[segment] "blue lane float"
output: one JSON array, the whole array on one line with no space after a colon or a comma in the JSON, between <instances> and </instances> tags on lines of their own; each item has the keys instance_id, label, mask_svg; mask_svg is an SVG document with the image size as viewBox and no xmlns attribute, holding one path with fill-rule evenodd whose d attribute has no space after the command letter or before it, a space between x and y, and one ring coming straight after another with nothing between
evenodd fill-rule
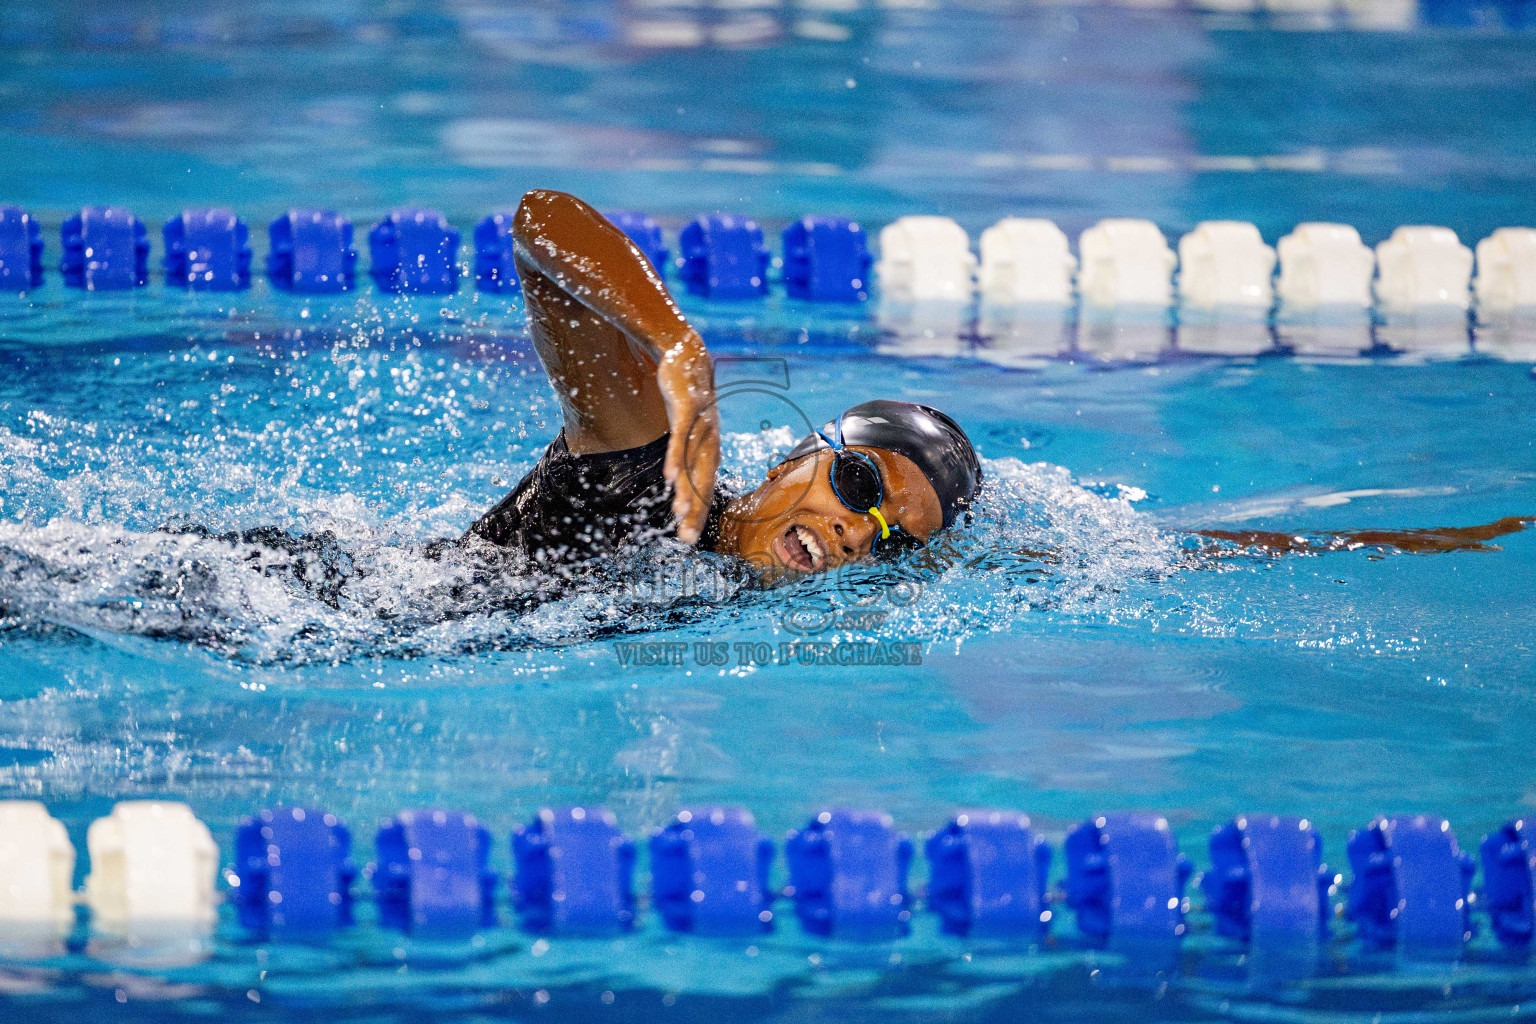
<instances>
[{"instance_id":1,"label":"blue lane float","mask_svg":"<svg viewBox=\"0 0 1536 1024\"><path fill-rule=\"evenodd\" d=\"M673 821L650 837L650 855L653 903L669 929L676 931L706 934L734 934L767 931L773 926L769 873L774 854L774 844L758 830L751 814L743 808L705 807L680 810Z\"/></svg>"},{"instance_id":2,"label":"blue lane float","mask_svg":"<svg viewBox=\"0 0 1536 1024\"><path fill-rule=\"evenodd\" d=\"M1047 932L1052 915L1044 899L1052 854L1049 844L1034 835L1028 816L1006 811L971 811L957 814L948 825L928 838L924 848L930 867L928 907L940 916L942 930L949 934L984 937L1041 937Z\"/></svg>"},{"instance_id":3,"label":"blue lane float","mask_svg":"<svg viewBox=\"0 0 1536 1024\"><path fill-rule=\"evenodd\" d=\"M1078 930L1092 943L1163 943L1180 940L1186 931L1184 892L1191 870L1163 817L1149 814L1115 814L1094 817L1071 830L1063 848L1067 865L1066 901L1076 914Z\"/></svg>"},{"instance_id":4,"label":"blue lane float","mask_svg":"<svg viewBox=\"0 0 1536 1024\"><path fill-rule=\"evenodd\" d=\"M1470 938L1469 899L1475 865L1471 857L1461 851L1446 819L1421 815L1376 819L1365 829L1351 832L1347 846L1352 872L1347 914L1355 922L1359 939L1368 947L1457 948Z\"/></svg>"},{"instance_id":5,"label":"blue lane float","mask_svg":"<svg viewBox=\"0 0 1536 1024\"><path fill-rule=\"evenodd\" d=\"M25 209L14 206L0 206L0 290L13 291L24 291L42 284L42 256L44 245L40 227Z\"/></svg>"},{"instance_id":6,"label":"blue lane float","mask_svg":"<svg viewBox=\"0 0 1536 1024\"><path fill-rule=\"evenodd\" d=\"M251 255L247 225L232 210L220 208L197 210L187 210L164 224L162 232L165 249L163 263L167 283L195 290L222 291L242 290L249 287Z\"/></svg>"},{"instance_id":7,"label":"blue lane float","mask_svg":"<svg viewBox=\"0 0 1536 1024\"><path fill-rule=\"evenodd\" d=\"M683 228L679 240L681 262L679 274L690 292L706 298L723 299L749 299L766 295L768 291L767 270L770 256L760 226L752 219L712 213L698 218Z\"/></svg>"},{"instance_id":8,"label":"blue lane float","mask_svg":"<svg viewBox=\"0 0 1536 1024\"><path fill-rule=\"evenodd\" d=\"M269 223L270 250L267 259L267 270L270 282L278 289L300 293L322 294L341 292L355 287L357 252L353 246L354 232L351 221L331 210L305 209L294 208Z\"/></svg>"},{"instance_id":9,"label":"blue lane float","mask_svg":"<svg viewBox=\"0 0 1536 1024\"><path fill-rule=\"evenodd\" d=\"M1303 945L1328 936L1329 896L1334 880L1322 861L1322 840L1308 820L1283 816L1241 816L1213 831L1208 845L1212 867L1204 876L1201 885L1218 934L1256 945Z\"/></svg>"},{"instance_id":10,"label":"blue lane float","mask_svg":"<svg viewBox=\"0 0 1536 1024\"><path fill-rule=\"evenodd\" d=\"M803 830L789 832L785 845L785 856L790 876L790 894L803 927L811 934L869 940L889 939L908 933L911 911L907 881L914 848L908 838L894 830L891 817L881 811L830 809L817 813Z\"/></svg>"},{"instance_id":11,"label":"blue lane float","mask_svg":"<svg viewBox=\"0 0 1536 1024\"><path fill-rule=\"evenodd\" d=\"M1401 227L1374 254L1347 225L1306 224L1279 241L1279 278L1268 282L1274 255L1251 224L1203 223L1179 242L1180 331L1179 345L1204 355L1246 355L1279 347L1302 355L1320 352L1297 325L1342 295L1363 313L1370 304L1373 268L1382 256L1377 294L1383 309L1434 307L1449 293L1463 309L1474 292L1479 316L1497 319L1530 304L1527 285L1536 271L1532 228L1502 227L1477 245L1477 277L1471 279L1472 255L1446 227ZM1073 285L1074 260L1061 231L1048 221L1006 218L983 234L979 286L988 307L1034 303L1039 282L1050 277L1050 302L1107 308L1126 302L1123 286L1101 296L1085 267ZM783 285L791 299L858 303L870 295L871 255L863 227L846 217L806 216L784 229ZM688 292L714 299L752 299L768 295L770 255L758 223L749 218L717 214L697 218L681 231L679 273ZM370 231L371 273L385 293L451 294L457 290L459 233L435 210L398 208ZM277 289L317 293L345 291L356 283L351 223L331 211L294 210L270 223L269 278ZM148 240L141 224L124 208L90 207L63 224L65 284L88 289L130 288L147 283ZM229 210L183 212L164 226L166 283L191 288L240 289L250 281L245 225ZM912 270L926 242L913 240L911 221L944 228L946 294L963 301L976 293L975 262L964 233L947 218L905 217L881 232L903 244L882 254L886 297L899 299L920 283L933 284L934 263ZM40 238L25 210L0 206L0 290L23 291L42 282ZM1110 263L1165 298L1176 260L1156 224L1140 220L1137 231L1113 243ZM510 242L511 214L502 211L478 222L474 277L484 293L509 292L519 287ZM669 255L659 223L640 212L614 211L608 214L664 278ZM1250 309L1253 328L1219 346L1204 334L1206 312L1230 300ZM1387 323L1379 348L1412 350L1440 341ZM1241 284L1210 278L1210 267L1225 261L1246 267ZM1373 346L1368 316L1355 340L1363 352ZM1083 235L1103 241L1103 223ZM1392 282L1390 302L1381 290Z\"/></svg>"},{"instance_id":12,"label":"blue lane float","mask_svg":"<svg viewBox=\"0 0 1536 1024\"><path fill-rule=\"evenodd\" d=\"M570 807L541 809L529 825L516 830L511 841L514 862L513 901L523 927L533 931L597 933L627 930L635 923L636 901L632 885L636 848L618 829L613 815L605 808Z\"/></svg>"},{"instance_id":13,"label":"blue lane float","mask_svg":"<svg viewBox=\"0 0 1536 1024\"><path fill-rule=\"evenodd\" d=\"M475 817L459 812L428 809L402 812L381 824L376 836L377 861L370 873L379 909L380 922L389 928L426 935L460 935L495 923L494 897L497 875L489 869L491 836Z\"/></svg>"},{"instance_id":14,"label":"blue lane float","mask_svg":"<svg viewBox=\"0 0 1536 1024\"><path fill-rule=\"evenodd\" d=\"M352 924L352 885L357 873L351 858L351 834L332 814L311 808L281 807L266 809L242 821L236 832L235 903L241 925L260 934L275 932L323 932Z\"/></svg>"},{"instance_id":15,"label":"blue lane float","mask_svg":"<svg viewBox=\"0 0 1536 1024\"><path fill-rule=\"evenodd\" d=\"M487 216L478 222L473 233L475 248L475 277L478 290L489 293L514 292L521 286L513 258L512 228L514 212L502 211Z\"/></svg>"},{"instance_id":16,"label":"blue lane float","mask_svg":"<svg viewBox=\"0 0 1536 1024\"><path fill-rule=\"evenodd\" d=\"M370 230L371 275L382 291L393 293L433 294L451 294L457 291L459 270L457 262L460 234L439 211L429 209L400 208L392 211Z\"/></svg>"},{"instance_id":17,"label":"blue lane float","mask_svg":"<svg viewBox=\"0 0 1536 1024\"><path fill-rule=\"evenodd\" d=\"M1479 848L1483 872L1483 907L1489 916L1493 933L1502 944L1509 947L1523 948L1529 945L1536 930L1536 908L1532 905L1536 892L1536 855L1525 832L1523 820L1513 820L1483 838Z\"/></svg>"},{"instance_id":18,"label":"blue lane float","mask_svg":"<svg viewBox=\"0 0 1536 1024\"><path fill-rule=\"evenodd\" d=\"M1132 971L1175 966L1189 905L1183 894L1190 871L1163 817L1146 814L1101 815L1074 828L1065 840L1066 878L1055 895L1047 895L1051 851L1022 814L989 810L961 812L924 843L930 867L926 903L945 933L973 938L1036 941L1046 933L1054 897L1075 910L1080 944L1123 952ZM1244 815L1213 831L1203 890L1216 933L1246 942L1252 963L1316 963L1316 942L1325 937L1330 895L1342 878L1327 871L1317 830L1303 818ZM1471 936L1473 859L1461 851L1444 818L1379 818L1349 836L1351 879L1346 915L1364 952L1391 948L1457 956ZM882 811L828 809L786 838L789 883L783 890L808 934L862 942L883 942L908 934L914 903L907 886L913 846ZM238 923L255 936L324 934L352 923L354 869L348 828L325 810L276 806L243 819L235 831L234 861L225 874ZM511 896L522 928L536 933L617 934L636 924L635 846L602 807L541 810L531 824L514 832ZM419 809L385 819L375 836L376 861L367 868L381 926L427 937L456 938L495 924L497 875L490 867L492 836L471 814ZM769 877L775 850L743 808L703 807L682 810L650 839L651 901L669 930L696 934L761 934L775 922ZM1522 821L1512 821L1482 839L1484 884L1480 899L1500 944L1523 951L1533 939L1536 858ZM131 837L135 863L173 878L184 860L216 857L211 837L182 804L180 817ZM37 860L55 861L70 845L60 825L56 836L21 831L13 846ZM48 820L45 808L25 801L0 801L0 817ZM179 912L201 928L213 917L211 877L205 898ZM93 877L113 870L93 838ZM5 901L0 901L0 922L19 920ZM62 912L73 921L73 900L64 899Z\"/></svg>"},{"instance_id":19,"label":"blue lane float","mask_svg":"<svg viewBox=\"0 0 1536 1024\"><path fill-rule=\"evenodd\" d=\"M787 226L782 233L784 286L789 297L815 301L840 302L859 302L867 299L872 260L865 233L860 225L847 218L807 216Z\"/></svg>"},{"instance_id":20,"label":"blue lane float","mask_svg":"<svg viewBox=\"0 0 1536 1024\"><path fill-rule=\"evenodd\" d=\"M662 229L655 219L643 213L628 211L613 211L604 214L605 218L629 238L652 265L659 277L665 279L665 271L670 255L669 251L665 244Z\"/></svg>"},{"instance_id":21,"label":"blue lane float","mask_svg":"<svg viewBox=\"0 0 1536 1024\"><path fill-rule=\"evenodd\" d=\"M129 289L145 285L148 278L148 257L150 245L145 225L128 209L121 207L87 207L63 222L61 229L62 254L60 269L66 285L92 291Z\"/></svg>"}]
</instances>

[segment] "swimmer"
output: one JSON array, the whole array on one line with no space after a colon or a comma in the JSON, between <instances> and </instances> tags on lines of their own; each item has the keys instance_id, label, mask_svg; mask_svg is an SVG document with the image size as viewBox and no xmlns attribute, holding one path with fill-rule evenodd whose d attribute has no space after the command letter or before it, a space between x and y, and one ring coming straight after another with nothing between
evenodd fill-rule
<instances>
[{"instance_id":1,"label":"swimmer","mask_svg":"<svg viewBox=\"0 0 1536 1024\"><path fill-rule=\"evenodd\" d=\"M983 483L978 456L960 425L939 410L907 402L869 401L854 406L803 439L751 492L731 496L717 487L721 437L711 359L699 334L688 324L648 261L625 235L584 202L564 193L539 189L525 195L513 220L514 258L521 279L532 343L562 405L562 430L527 476L465 534L554 567L592 560L651 536L672 535L691 545L745 559L773 574L814 573L918 547L965 515Z\"/></svg>"}]
</instances>

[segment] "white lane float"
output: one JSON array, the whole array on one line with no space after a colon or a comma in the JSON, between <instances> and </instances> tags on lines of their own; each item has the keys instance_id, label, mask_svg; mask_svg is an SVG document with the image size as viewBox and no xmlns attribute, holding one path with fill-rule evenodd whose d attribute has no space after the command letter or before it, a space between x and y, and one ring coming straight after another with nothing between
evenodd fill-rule
<instances>
[{"instance_id":1,"label":"white lane float","mask_svg":"<svg viewBox=\"0 0 1536 1024\"><path fill-rule=\"evenodd\" d=\"M1238 307L1266 310L1273 304L1272 279L1276 262L1276 250L1264 243L1256 225L1238 221L1205 221L1179 239L1179 297L1184 304L1201 308Z\"/></svg>"},{"instance_id":2,"label":"white lane float","mask_svg":"<svg viewBox=\"0 0 1536 1024\"><path fill-rule=\"evenodd\" d=\"M1067 236L1051 220L1009 217L1001 220L983 232L980 239L980 290L985 301L1003 304L1069 304L1072 300L1073 276L1078 264L1070 252Z\"/></svg>"},{"instance_id":3,"label":"white lane float","mask_svg":"<svg viewBox=\"0 0 1536 1024\"><path fill-rule=\"evenodd\" d=\"M1476 246L1476 276L1474 285L1479 308L1486 310L1511 310L1519 308L1536 309L1536 228L1506 227L1498 229Z\"/></svg>"},{"instance_id":4,"label":"white lane float","mask_svg":"<svg viewBox=\"0 0 1536 1024\"><path fill-rule=\"evenodd\" d=\"M1403 226L1376 247L1377 273L1375 288L1380 318L1375 337L1377 344L1401 352L1430 357L1457 358L1470 351L1470 334L1466 311L1469 306L1473 254L1448 227Z\"/></svg>"},{"instance_id":5,"label":"white lane float","mask_svg":"<svg viewBox=\"0 0 1536 1024\"><path fill-rule=\"evenodd\" d=\"M916 301L937 300L968 301L973 294L976 257L970 252L968 235L953 219L940 216L915 215L903 217L885 227L880 234L880 258L875 270L883 295L897 301Z\"/></svg>"},{"instance_id":6,"label":"white lane float","mask_svg":"<svg viewBox=\"0 0 1536 1024\"><path fill-rule=\"evenodd\" d=\"M48 929L63 935L76 921L72 885L76 854L62 823L52 817L41 802L21 800L0 801L0 928L6 931Z\"/></svg>"},{"instance_id":7,"label":"white lane float","mask_svg":"<svg viewBox=\"0 0 1536 1024\"><path fill-rule=\"evenodd\" d=\"M1387 309L1416 309L1422 307L1452 307L1465 310L1470 304L1470 283L1473 266L1473 253L1450 228L1430 226L1402 226L1375 248L1378 271L1375 289L1377 300Z\"/></svg>"},{"instance_id":8,"label":"white lane float","mask_svg":"<svg viewBox=\"0 0 1536 1024\"><path fill-rule=\"evenodd\" d=\"M1161 230L1152 221L1133 219L1105 219L1083 232L1079 240L1080 260L1079 289L1084 305L1102 308L1125 306L1170 306L1172 297L1172 273L1177 261Z\"/></svg>"},{"instance_id":9,"label":"white lane float","mask_svg":"<svg viewBox=\"0 0 1536 1024\"><path fill-rule=\"evenodd\" d=\"M183 803L146 800L118 802L109 815L93 822L86 835L92 870L86 879L85 894L97 927L110 932L136 931L141 929L194 930L211 928L216 919L215 884L219 851L206 825Z\"/></svg>"},{"instance_id":10,"label":"white lane float","mask_svg":"<svg viewBox=\"0 0 1536 1024\"><path fill-rule=\"evenodd\" d=\"M1356 228L1342 224L1313 222L1300 224L1288 235L1280 239L1277 248L1280 270L1277 290L1282 303L1297 308L1328 306L1370 307L1371 301L1371 280L1375 265L1375 255L1361 240Z\"/></svg>"}]
</instances>

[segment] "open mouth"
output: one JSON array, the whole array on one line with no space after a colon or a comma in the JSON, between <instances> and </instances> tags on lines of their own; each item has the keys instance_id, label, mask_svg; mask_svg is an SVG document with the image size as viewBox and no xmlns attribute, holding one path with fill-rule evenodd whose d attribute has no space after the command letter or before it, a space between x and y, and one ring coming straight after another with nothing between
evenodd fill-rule
<instances>
[{"instance_id":1,"label":"open mouth","mask_svg":"<svg viewBox=\"0 0 1536 1024\"><path fill-rule=\"evenodd\" d=\"M799 525L791 525L773 543L782 565L805 572L815 571L821 567L825 559L825 550L819 537L810 528Z\"/></svg>"}]
</instances>

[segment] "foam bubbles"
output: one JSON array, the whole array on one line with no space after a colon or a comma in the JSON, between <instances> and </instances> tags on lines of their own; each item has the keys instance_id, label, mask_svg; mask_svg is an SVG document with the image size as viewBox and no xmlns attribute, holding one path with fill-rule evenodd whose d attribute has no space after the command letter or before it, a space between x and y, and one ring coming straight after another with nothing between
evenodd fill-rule
<instances>
[{"instance_id":1,"label":"foam bubbles","mask_svg":"<svg viewBox=\"0 0 1536 1024\"><path fill-rule=\"evenodd\" d=\"M1122 498L1107 498L1077 484L1063 468L1004 459L985 463L988 487L973 524L896 567L857 567L835 577L761 592L735 560L693 552L673 542L661 542L608 562L585 578L539 571L517 558L470 547L423 542L348 495L332 495L282 518L312 525L305 534L275 526L221 531L195 526L140 531L61 515L43 524L0 522L0 610L12 619L79 630L145 636L205 647L225 657L262 664L299 664L369 657L447 656L481 650L563 646L616 633L645 633L744 609L762 612L772 624L786 606L819 599L859 605L859 590L904 585L912 594L875 632L945 638L1008 628L1015 616L1031 609L1117 616L1137 611L1121 594L1137 579L1169 569L1175 546ZM792 439L778 429L727 438L726 475L740 485L757 478ZM430 519L467 522L479 511L460 494L429 512Z\"/></svg>"}]
</instances>

